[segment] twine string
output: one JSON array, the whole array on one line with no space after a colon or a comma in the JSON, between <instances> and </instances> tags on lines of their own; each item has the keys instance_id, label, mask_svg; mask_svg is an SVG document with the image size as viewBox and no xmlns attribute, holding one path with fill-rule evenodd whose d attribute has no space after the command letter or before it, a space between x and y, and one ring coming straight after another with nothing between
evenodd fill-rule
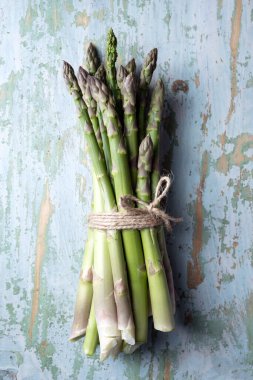
<instances>
[{"instance_id":1,"label":"twine string","mask_svg":"<svg viewBox=\"0 0 253 380\"><path fill-rule=\"evenodd\" d=\"M121 197L120 201L120 205L124 212L95 213L88 216L88 223L90 228L105 230L143 229L148 228L156 227L163 224L168 231L172 231L171 222L177 223L181 221L181 218L175 218L167 214L166 212L159 208L160 203L166 196L169 190L171 184L171 180L169 176L162 176L157 185L153 201L149 203L143 201L133 195L126 195ZM136 208L135 204L136 204L142 207Z\"/></svg>"}]
</instances>

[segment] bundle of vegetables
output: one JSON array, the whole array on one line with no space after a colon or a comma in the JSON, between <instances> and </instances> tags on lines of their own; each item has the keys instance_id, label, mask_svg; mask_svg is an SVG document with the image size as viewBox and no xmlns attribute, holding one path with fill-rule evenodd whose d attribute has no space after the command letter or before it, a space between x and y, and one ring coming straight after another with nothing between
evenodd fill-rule
<instances>
[{"instance_id":1,"label":"bundle of vegetables","mask_svg":"<svg viewBox=\"0 0 253 380\"><path fill-rule=\"evenodd\" d=\"M164 86L162 80L158 80L153 90L149 101L150 84L157 60L157 49L151 50L144 62L138 77L134 58L124 66L119 66L116 70L117 50L117 40L111 28L107 36L105 67L100 61L95 46L91 43L87 49L86 68L80 67L77 78L71 65L64 61L64 78L70 93L75 101L79 118L82 124L91 162L93 181L93 193L92 212L99 216L103 214L108 215L118 212L123 220L127 212L122 203L124 196L135 195L139 201L131 207L142 208L154 198L160 175L159 170L159 131L162 115L164 99ZM120 352L131 353L147 341L148 317L152 315L155 329L166 332L174 330L175 299L172 272L166 248L164 226L138 229L134 228L113 229L110 224L104 228L89 228L77 293L73 323L69 340L74 341L84 336L84 352L89 356L93 355L98 344L100 345L100 359L103 360L109 356L115 356Z\"/></svg>"}]
</instances>

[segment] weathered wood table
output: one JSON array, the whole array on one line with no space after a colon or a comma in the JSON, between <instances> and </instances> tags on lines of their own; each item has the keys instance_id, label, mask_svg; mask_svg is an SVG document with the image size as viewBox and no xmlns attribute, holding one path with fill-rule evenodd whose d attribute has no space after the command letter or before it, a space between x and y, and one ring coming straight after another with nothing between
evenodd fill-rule
<instances>
[{"instance_id":1,"label":"weathered wood table","mask_svg":"<svg viewBox=\"0 0 253 380\"><path fill-rule=\"evenodd\" d=\"M37 0L8 1L2 0L0 6L1 23L0 60L0 91L1 131L0 168L1 262L0 379L38 380L45 379L123 379L146 379L247 380L253 378L253 219L252 215L253 179L253 59L253 2L246 0L117 1ZM62 77L62 59L68 59L76 69L83 60L84 50L90 39L100 47L104 46L106 32L111 25L118 37L119 61L125 62L134 55L140 60L155 45L159 50L159 63L156 76L161 75L166 83L168 107L164 123L163 150L164 165L173 171L174 183L168 200L170 213L184 218L167 241L174 271L178 301L176 330L170 334L151 333L149 343L133 356L126 356L100 363L97 356L90 360L83 356L81 342L72 344L67 341L73 310L76 288L86 235L86 219L91 199L91 181L81 128L76 119L74 106L66 90Z\"/></svg>"}]
</instances>

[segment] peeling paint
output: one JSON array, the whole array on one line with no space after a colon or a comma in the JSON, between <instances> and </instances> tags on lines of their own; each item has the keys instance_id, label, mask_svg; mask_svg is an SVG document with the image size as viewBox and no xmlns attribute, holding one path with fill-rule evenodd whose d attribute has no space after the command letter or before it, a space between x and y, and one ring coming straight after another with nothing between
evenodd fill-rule
<instances>
[{"instance_id":1,"label":"peeling paint","mask_svg":"<svg viewBox=\"0 0 253 380\"><path fill-rule=\"evenodd\" d=\"M210 119L212 114L211 111L211 105L209 102L206 106L206 110L202 115L201 113L202 121L201 129L204 134L207 134L208 133L207 124L208 120Z\"/></svg>"},{"instance_id":2,"label":"peeling paint","mask_svg":"<svg viewBox=\"0 0 253 380\"><path fill-rule=\"evenodd\" d=\"M176 93L178 92L182 92L187 93L189 90L189 86L187 82L182 80L177 80L173 82L172 87L172 91Z\"/></svg>"},{"instance_id":3,"label":"peeling paint","mask_svg":"<svg viewBox=\"0 0 253 380\"><path fill-rule=\"evenodd\" d=\"M187 273L187 284L189 289L195 289L203 282L204 276L202 272L200 260L199 256L202 250L203 244L203 193L205 186L205 182L208 172L209 158L208 151L204 151L202 158L201 171L200 181L199 185L197 189L197 196L195 209L196 215L196 219L193 237L192 260L188 262Z\"/></svg>"},{"instance_id":4,"label":"peeling paint","mask_svg":"<svg viewBox=\"0 0 253 380\"><path fill-rule=\"evenodd\" d=\"M249 149L253 148L253 135L247 133L243 133L235 138L229 138L225 135L219 137L222 139L222 143L223 149L226 149L226 144L233 145L233 150L229 153L224 153L218 158L216 166L218 171L226 175L233 166L242 167L253 160L253 158L251 154L248 155L247 152Z\"/></svg>"},{"instance_id":5,"label":"peeling paint","mask_svg":"<svg viewBox=\"0 0 253 380\"><path fill-rule=\"evenodd\" d=\"M221 19L222 18L222 14L223 0L217 0L217 19Z\"/></svg>"},{"instance_id":6,"label":"peeling paint","mask_svg":"<svg viewBox=\"0 0 253 380\"><path fill-rule=\"evenodd\" d=\"M253 352L253 293L250 293L250 294L247 300L246 311L246 323L247 333L248 347L252 354Z\"/></svg>"},{"instance_id":7,"label":"peeling paint","mask_svg":"<svg viewBox=\"0 0 253 380\"><path fill-rule=\"evenodd\" d=\"M197 89L200 85L200 75L199 71L195 73L194 78L194 82Z\"/></svg>"},{"instance_id":8,"label":"peeling paint","mask_svg":"<svg viewBox=\"0 0 253 380\"><path fill-rule=\"evenodd\" d=\"M164 375L164 380L171 380L170 371L171 373L171 363L168 358L165 362Z\"/></svg>"},{"instance_id":9,"label":"peeling paint","mask_svg":"<svg viewBox=\"0 0 253 380\"><path fill-rule=\"evenodd\" d=\"M31 6L31 1L28 7L27 7L25 17L20 19L20 33L21 37L24 37L31 29L34 21L38 16L37 8Z\"/></svg>"},{"instance_id":10,"label":"peeling paint","mask_svg":"<svg viewBox=\"0 0 253 380\"><path fill-rule=\"evenodd\" d=\"M75 22L76 26L85 28L89 25L90 19L90 17L88 16L86 11L85 10L82 12L78 12L75 17Z\"/></svg>"},{"instance_id":11,"label":"peeling paint","mask_svg":"<svg viewBox=\"0 0 253 380\"><path fill-rule=\"evenodd\" d=\"M235 0L235 6L233 15L232 19L230 44L231 54L230 66L231 72L231 94L229 110L226 119L226 125L230 122L232 115L235 111L235 98L238 93L237 78L237 61L239 46L239 42L241 30L241 20L243 7L242 0Z\"/></svg>"},{"instance_id":12,"label":"peeling paint","mask_svg":"<svg viewBox=\"0 0 253 380\"><path fill-rule=\"evenodd\" d=\"M253 77L251 77L247 80L246 84L246 88L252 88L253 86Z\"/></svg>"},{"instance_id":13,"label":"peeling paint","mask_svg":"<svg viewBox=\"0 0 253 380\"><path fill-rule=\"evenodd\" d=\"M31 315L30 320L28 332L30 339L32 339L33 333L33 328L35 323L39 308L40 287L42 266L45 253L46 245L46 237L49 221L53 211L53 207L50 198L48 181L45 186L45 190L43 198L41 205L39 217L37 238L36 247L35 267L34 278L34 285L32 301Z\"/></svg>"}]
</instances>

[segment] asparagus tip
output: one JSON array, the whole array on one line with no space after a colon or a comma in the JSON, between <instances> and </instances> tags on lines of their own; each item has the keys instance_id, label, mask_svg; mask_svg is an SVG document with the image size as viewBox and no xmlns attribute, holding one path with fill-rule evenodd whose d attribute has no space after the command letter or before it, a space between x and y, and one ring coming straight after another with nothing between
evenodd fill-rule
<instances>
[{"instance_id":1,"label":"asparagus tip","mask_svg":"<svg viewBox=\"0 0 253 380\"><path fill-rule=\"evenodd\" d=\"M105 83L106 79L106 75L105 68L103 64L101 64L98 68L95 74L95 77L104 83Z\"/></svg>"},{"instance_id":2,"label":"asparagus tip","mask_svg":"<svg viewBox=\"0 0 253 380\"><path fill-rule=\"evenodd\" d=\"M117 40L112 28L111 27L108 31L107 36L107 47L106 51L107 55L107 61L106 59L107 65L108 66L114 66L117 59Z\"/></svg>"},{"instance_id":3,"label":"asparagus tip","mask_svg":"<svg viewBox=\"0 0 253 380\"><path fill-rule=\"evenodd\" d=\"M136 83L134 74L131 71L131 73L127 75L127 76L124 80L124 86L128 92L135 93L136 89L135 87Z\"/></svg>"},{"instance_id":4,"label":"asparagus tip","mask_svg":"<svg viewBox=\"0 0 253 380\"><path fill-rule=\"evenodd\" d=\"M125 65L127 71L129 72L127 73L132 73L130 72L134 73L136 70L136 63L134 58L133 58L127 63L126 67Z\"/></svg>"},{"instance_id":5,"label":"asparagus tip","mask_svg":"<svg viewBox=\"0 0 253 380\"><path fill-rule=\"evenodd\" d=\"M124 66L120 65L117 71L117 81L120 88L125 78L127 77L128 73Z\"/></svg>"},{"instance_id":6,"label":"asparagus tip","mask_svg":"<svg viewBox=\"0 0 253 380\"><path fill-rule=\"evenodd\" d=\"M87 69L90 74L94 75L98 68L100 63L100 61L97 50L95 46L92 42L90 42L87 49L86 60L86 65Z\"/></svg>"},{"instance_id":7,"label":"asparagus tip","mask_svg":"<svg viewBox=\"0 0 253 380\"><path fill-rule=\"evenodd\" d=\"M148 153L152 158L153 148L153 143L150 134L147 134L145 138L142 141L139 148L139 155L145 156L145 158Z\"/></svg>"},{"instance_id":8,"label":"asparagus tip","mask_svg":"<svg viewBox=\"0 0 253 380\"><path fill-rule=\"evenodd\" d=\"M80 66L78 72L78 82L81 88L82 92L86 92L85 91L87 87L88 78L89 74L88 73L84 68Z\"/></svg>"},{"instance_id":9,"label":"asparagus tip","mask_svg":"<svg viewBox=\"0 0 253 380\"><path fill-rule=\"evenodd\" d=\"M143 87L145 87L149 85L151 81L153 73L156 68L157 59L157 55L158 51L156 47L149 52L144 61L143 67L141 71L140 80L140 85Z\"/></svg>"}]
</instances>

